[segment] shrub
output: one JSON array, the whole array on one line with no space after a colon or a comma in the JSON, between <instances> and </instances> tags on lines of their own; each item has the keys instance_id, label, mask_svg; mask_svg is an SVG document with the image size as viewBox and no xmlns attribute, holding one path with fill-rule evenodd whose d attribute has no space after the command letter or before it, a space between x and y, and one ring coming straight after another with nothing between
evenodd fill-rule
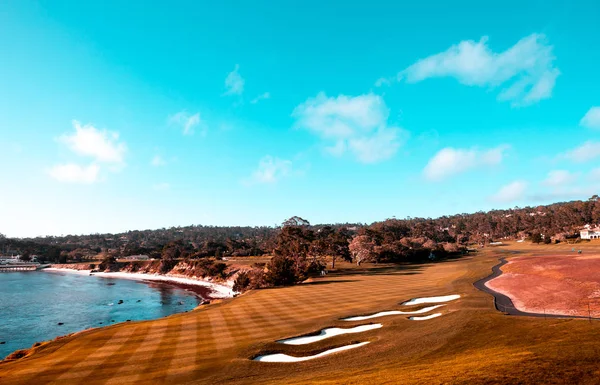
<instances>
[{"instance_id":1,"label":"shrub","mask_svg":"<svg viewBox=\"0 0 600 385\"><path fill-rule=\"evenodd\" d=\"M291 285L301 280L295 267L295 263L293 259L282 256L274 256L267 265L268 271L265 278L266 278L267 283L273 286L282 286Z\"/></svg>"},{"instance_id":2,"label":"shrub","mask_svg":"<svg viewBox=\"0 0 600 385\"><path fill-rule=\"evenodd\" d=\"M246 272L240 272L234 282L233 290L237 292L245 292L250 286L252 282L251 281L250 275Z\"/></svg>"},{"instance_id":3,"label":"shrub","mask_svg":"<svg viewBox=\"0 0 600 385\"><path fill-rule=\"evenodd\" d=\"M117 262L115 257L111 255L107 256L106 256L100 264L99 267L100 270L103 271L110 269L112 266L116 265Z\"/></svg>"}]
</instances>

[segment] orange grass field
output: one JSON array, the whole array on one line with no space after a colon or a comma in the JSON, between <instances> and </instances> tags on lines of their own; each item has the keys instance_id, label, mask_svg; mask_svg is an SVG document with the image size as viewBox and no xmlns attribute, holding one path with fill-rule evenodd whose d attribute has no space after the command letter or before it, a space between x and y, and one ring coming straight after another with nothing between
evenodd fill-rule
<instances>
[{"instance_id":1,"label":"orange grass field","mask_svg":"<svg viewBox=\"0 0 600 385\"><path fill-rule=\"evenodd\" d=\"M509 316L495 310L492 296L473 288L473 282L488 275L500 256L510 258L517 249L520 256L569 253L573 245L532 245L512 243L506 246L486 249L458 260L422 265L352 267L348 264L340 264L341 271L299 286L253 291L236 298L204 306L194 311L152 321L126 323L82 332L38 347L26 358L0 363L0 384L128 384L133 383L248 384L291 383L343 384L534 383L600 383L600 321ZM427 321L412 321L401 315L378 318L369 321L382 323L384 327L363 333L342 335L307 345L280 345L276 340L318 331L327 327L351 327L370 322L343 322L339 318L388 310L410 310L424 306L405 307L398 304L413 297L434 296L460 293L461 298L439 309L444 315ZM296 363L272 363L251 361L252 356L267 353L286 353L299 356L312 354L351 343L369 341L367 345L314 360ZM574 246L587 253L600 252L600 245L592 243Z\"/></svg>"}]
</instances>

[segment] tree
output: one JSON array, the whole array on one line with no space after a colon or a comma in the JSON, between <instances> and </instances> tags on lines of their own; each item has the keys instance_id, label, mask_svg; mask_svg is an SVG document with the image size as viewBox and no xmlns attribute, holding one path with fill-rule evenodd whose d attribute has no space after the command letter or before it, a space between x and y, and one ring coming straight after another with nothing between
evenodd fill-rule
<instances>
[{"instance_id":1,"label":"tree","mask_svg":"<svg viewBox=\"0 0 600 385\"><path fill-rule=\"evenodd\" d=\"M299 227L306 226L310 226L310 222L298 216L293 216L283 222L282 227L295 226L301 226Z\"/></svg>"},{"instance_id":2,"label":"tree","mask_svg":"<svg viewBox=\"0 0 600 385\"><path fill-rule=\"evenodd\" d=\"M292 258L280 255L275 255L269 262L267 265L266 281L273 286L285 286L294 284L300 281L295 262Z\"/></svg>"},{"instance_id":3,"label":"tree","mask_svg":"<svg viewBox=\"0 0 600 385\"><path fill-rule=\"evenodd\" d=\"M542 242L542 237L540 233L536 231L537 232L532 233L531 238L532 243L534 243L538 244Z\"/></svg>"},{"instance_id":4,"label":"tree","mask_svg":"<svg viewBox=\"0 0 600 385\"><path fill-rule=\"evenodd\" d=\"M359 267L362 262L369 262L375 260L376 256L375 249L375 243L372 238L367 235L358 235L353 238L349 245L349 250L353 258Z\"/></svg>"},{"instance_id":5,"label":"tree","mask_svg":"<svg viewBox=\"0 0 600 385\"><path fill-rule=\"evenodd\" d=\"M20 258L22 261L26 261L27 262L31 260L31 255L29 251L27 250L23 252Z\"/></svg>"},{"instance_id":6,"label":"tree","mask_svg":"<svg viewBox=\"0 0 600 385\"><path fill-rule=\"evenodd\" d=\"M348 239L351 237L346 230L341 229L337 231L330 226L326 226L316 231L315 238L311 246L310 254L315 257L322 256L322 257L329 256L332 258L332 269L336 268L335 267L336 258L342 258L347 260L351 260L350 256Z\"/></svg>"}]
</instances>

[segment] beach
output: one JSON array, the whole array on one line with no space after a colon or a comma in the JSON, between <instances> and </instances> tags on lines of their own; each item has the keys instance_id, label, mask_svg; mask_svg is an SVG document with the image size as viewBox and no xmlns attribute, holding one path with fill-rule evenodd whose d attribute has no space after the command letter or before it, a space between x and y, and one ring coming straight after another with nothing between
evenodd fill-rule
<instances>
[{"instance_id":1,"label":"beach","mask_svg":"<svg viewBox=\"0 0 600 385\"><path fill-rule=\"evenodd\" d=\"M64 272L82 275L92 275L97 277L106 278L125 279L152 282L159 282L171 284L185 289L193 291L198 294L204 299L212 299L229 298L233 297L235 293L232 287L234 282L218 283L191 277L184 277L167 275L123 272L92 272L92 270L78 270L66 268L55 268L51 267L41 270L48 272Z\"/></svg>"}]
</instances>

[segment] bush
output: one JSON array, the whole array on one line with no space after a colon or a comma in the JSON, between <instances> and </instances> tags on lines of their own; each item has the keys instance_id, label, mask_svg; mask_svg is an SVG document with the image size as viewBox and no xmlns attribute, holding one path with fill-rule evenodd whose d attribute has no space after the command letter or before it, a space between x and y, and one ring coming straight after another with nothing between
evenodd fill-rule
<instances>
[{"instance_id":1,"label":"bush","mask_svg":"<svg viewBox=\"0 0 600 385\"><path fill-rule=\"evenodd\" d=\"M106 256L100 264L99 266L99 270L103 271L108 270L113 266L117 264L116 258L114 256L110 255L108 256Z\"/></svg>"},{"instance_id":2,"label":"bush","mask_svg":"<svg viewBox=\"0 0 600 385\"><path fill-rule=\"evenodd\" d=\"M161 274L165 274L172 270L176 265L177 265L178 261L173 259L168 258L166 259L162 259L160 265L159 270Z\"/></svg>"},{"instance_id":3,"label":"bush","mask_svg":"<svg viewBox=\"0 0 600 385\"><path fill-rule=\"evenodd\" d=\"M291 285L299 281L300 278L295 267L295 263L293 259L282 256L274 256L267 265L268 271L265 278L267 283L273 286L282 286Z\"/></svg>"},{"instance_id":4,"label":"bush","mask_svg":"<svg viewBox=\"0 0 600 385\"><path fill-rule=\"evenodd\" d=\"M251 281L250 275L246 272L240 272L234 282L233 290L237 292L245 292L250 286L252 282Z\"/></svg>"}]
</instances>

